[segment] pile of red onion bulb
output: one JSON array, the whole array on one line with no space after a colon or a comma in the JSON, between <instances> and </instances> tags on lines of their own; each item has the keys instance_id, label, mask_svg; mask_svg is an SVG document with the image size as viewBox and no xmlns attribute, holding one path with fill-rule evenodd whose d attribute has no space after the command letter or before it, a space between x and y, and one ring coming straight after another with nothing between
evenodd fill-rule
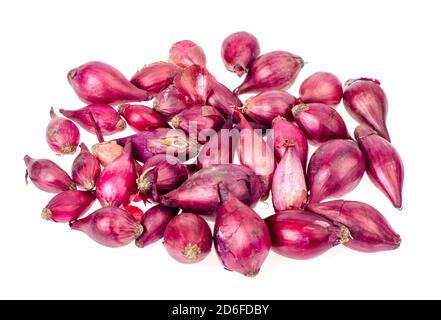
<instances>
[{"instance_id":1,"label":"pile of red onion bulb","mask_svg":"<svg viewBox=\"0 0 441 320\"><path fill-rule=\"evenodd\" d=\"M109 247L121 247L133 242L140 248L145 248L162 239L166 251L176 261L187 264L200 263L213 249L225 269L253 277L261 270L270 250L285 257L301 260L314 258L341 244L356 251L373 252L397 249L402 239L377 209L365 203L340 199L357 187L366 171L374 186L388 198L394 207L402 209L403 164L385 123L389 102L379 80L363 78L347 80L345 86L333 73L320 71L308 76L301 84L298 95L288 92L305 65L302 57L287 51L262 52L258 39L249 32L235 32L222 41L221 58L232 78L243 77L243 82L235 89L219 82L207 68L207 58L202 47L190 40L178 41L170 47L168 62L149 62L128 78L113 66L97 61L88 62L68 72L67 79L74 92L84 104L50 111L51 118L46 128L46 138L49 148L59 156L67 157L76 154L69 169L64 169L51 160L25 157L26 175L38 189L55 195L41 211L42 218L50 221L69 224L71 229L81 231L99 244ZM337 108L342 101L346 110L359 124L352 136ZM259 201L266 201L270 195L274 214L264 218L254 208ZM90 134L97 138L96 144L86 146L79 134ZM107 137L128 132L118 139ZM91 212L93 205L102 207ZM245 98L242 94L255 94Z\"/></svg>"}]
</instances>

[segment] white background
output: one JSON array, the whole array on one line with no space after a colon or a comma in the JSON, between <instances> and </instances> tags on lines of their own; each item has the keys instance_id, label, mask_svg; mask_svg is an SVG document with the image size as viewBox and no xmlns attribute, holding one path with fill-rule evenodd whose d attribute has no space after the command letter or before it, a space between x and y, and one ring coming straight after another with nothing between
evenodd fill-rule
<instances>
[{"instance_id":1,"label":"white background","mask_svg":"<svg viewBox=\"0 0 441 320\"><path fill-rule=\"evenodd\" d=\"M375 298L441 298L441 255L440 240L441 212L437 203L440 198L440 79L440 8L439 1L222 1L41 1L2 1L0 5L0 90L1 94L0 219L0 298L71 298L214 299ZM394 144L401 154L405 167L404 210L399 213L365 176L359 188L345 198L368 202L381 210L403 239L402 246L397 251L374 254L361 254L341 246L312 261L294 261L271 253L257 278L251 279L223 270L214 252L198 265L180 265L167 255L161 243L141 250L132 245L119 249L102 248L80 232L70 231L67 225L45 222L40 217L41 210L52 196L24 183L24 155L55 160L68 170L73 157L60 158L53 155L44 138L50 107L73 109L82 106L65 79L70 69L90 60L102 60L115 66L129 77L144 64L167 59L168 47L177 40L192 39L204 48L208 59L208 69L232 89L241 81L223 68L219 53L221 42L227 34L240 30L250 31L260 40L262 52L280 49L300 54L308 63L290 93L297 94L298 86L306 76L318 70L332 71L344 81L351 77L368 76L380 79L389 99L388 127ZM355 126L341 105L339 109L352 132ZM92 136L82 131L82 139L88 143L96 142ZM262 203L257 210L264 215L270 214Z\"/></svg>"}]
</instances>

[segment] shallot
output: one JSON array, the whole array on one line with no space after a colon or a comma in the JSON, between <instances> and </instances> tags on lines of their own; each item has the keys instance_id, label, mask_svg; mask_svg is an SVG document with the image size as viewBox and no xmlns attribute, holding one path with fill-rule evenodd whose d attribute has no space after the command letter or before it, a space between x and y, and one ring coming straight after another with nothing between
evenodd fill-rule
<instances>
[{"instance_id":1,"label":"shallot","mask_svg":"<svg viewBox=\"0 0 441 320\"><path fill-rule=\"evenodd\" d=\"M266 218L265 221L271 236L271 247L274 252L286 257L296 259L310 259L318 256L335 246L339 244L344 244L348 242L351 236L349 230L343 226L336 226L330 221L318 215L300 210L288 210L279 212Z\"/></svg>"},{"instance_id":2,"label":"shallot","mask_svg":"<svg viewBox=\"0 0 441 320\"><path fill-rule=\"evenodd\" d=\"M113 67L102 62L92 61L70 70L67 77L70 84L79 98L84 102L90 104L94 103L111 104L118 104L128 102L151 100L151 95L147 92L136 87L119 71Z\"/></svg>"},{"instance_id":3,"label":"shallot","mask_svg":"<svg viewBox=\"0 0 441 320\"><path fill-rule=\"evenodd\" d=\"M83 191L72 190L68 191L65 191L56 195L56 196L52 198L42 211L41 215L43 219L52 221L57 222L69 222L77 219L87 212L92 205L96 198L94 194L87 191Z\"/></svg>"},{"instance_id":4,"label":"shallot","mask_svg":"<svg viewBox=\"0 0 441 320\"><path fill-rule=\"evenodd\" d=\"M346 81L343 99L344 105L349 114L359 123L370 127L376 131L387 140L390 141L390 137L386 125L386 119L388 108L388 101L385 93L381 87L379 81L375 79L359 78Z\"/></svg>"},{"instance_id":5,"label":"shallot","mask_svg":"<svg viewBox=\"0 0 441 320\"><path fill-rule=\"evenodd\" d=\"M184 68L188 67L192 65L197 65L202 67L206 67L206 57L204 52L202 48L192 41L188 40L183 40L173 44L169 51L169 56L168 61L180 67Z\"/></svg>"},{"instance_id":6,"label":"shallot","mask_svg":"<svg viewBox=\"0 0 441 320\"><path fill-rule=\"evenodd\" d=\"M96 211L84 218L75 221L70 224L71 229L80 231L88 235L91 239L104 246L116 248L127 245L140 236L143 232L143 228L141 224L137 222L133 216L120 208L112 207L106 207Z\"/></svg>"},{"instance_id":7,"label":"shallot","mask_svg":"<svg viewBox=\"0 0 441 320\"><path fill-rule=\"evenodd\" d=\"M343 96L343 90L342 85L340 81L336 76L331 73L327 72L316 72L306 79L303 82L300 87L299 92L300 97L304 103L320 103L335 107L339 104Z\"/></svg>"},{"instance_id":8,"label":"shallot","mask_svg":"<svg viewBox=\"0 0 441 320\"><path fill-rule=\"evenodd\" d=\"M304 65L304 62L302 58L289 52L281 51L274 51L260 56L253 61L250 66L246 77L244 81L234 92L238 95L248 93L256 93L268 90L275 89L284 90L290 88L293 84Z\"/></svg>"},{"instance_id":9,"label":"shallot","mask_svg":"<svg viewBox=\"0 0 441 320\"><path fill-rule=\"evenodd\" d=\"M159 240L163 237L165 229L171 220L176 216L179 211L179 209L157 205L146 211L142 217L140 222L143 227L143 233L136 239L135 243L137 247L142 248L151 244Z\"/></svg>"},{"instance_id":10,"label":"shallot","mask_svg":"<svg viewBox=\"0 0 441 320\"><path fill-rule=\"evenodd\" d=\"M156 128L170 128L170 127L165 118L161 114L154 110L148 107L143 105L131 104L123 104L118 107L118 111L120 115L124 118L132 129L137 132L140 132Z\"/></svg>"},{"instance_id":11,"label":"shallot","mask_svg":"<svg viewBox=\"0 0 441 320\"><path fill-rule=\"evenodd\" d=\"M178 67L172 63L162 62L157 62L147 65L146 65L133 76L130 81L133 84L137 87L145 91L152 97L153 97L172 83L174 78L178 72Z\"/></svg>"},{"instance_id":12,"label":"shallot","mask_svg":"<svg viewBox=\"0 0 441 320\"><path fill-rule=\"evenodd\" d=\"M356 142L349 140L332 140L325 143L318 148L311 157L308 167L307 176L307 183L310 190L310 194L309 203L319 202L327 198L334 198L343 196L351 191L358 185L361 180L365 170L365 161L362 153L358 147Z\"/></svg>"},{"instance_id":13,"label":"shallot","mask_svg":"<svg viewBox=\"0 0 441 320\"><path fill-rule=\"evenodd\" d=\"M75 159L72 165L72 179L75 181L77 185L88 191L94 189L97 180L101 172L101 167L99 162L97 158L92 154L91 154L86 145L83 142L80 146L81 150L79 154Z\"/></svg>"},{"instance_id":14,"label":"shallot","mask_svg":"<svg viewBox=\"0 0 441 320\"><path fill-rule=\"evenodd\" d=\"M360 126L355 129L355 136L358 142L359 146L365 157L366 161L366 171L371 180L377 188L383 192L389 199L395 208L402 209L402 194L404 175L404 169L402 161L399 154L392 144L374 131L368 127Z\"/></svg>"},{"instance_id":15,"label":"shallot","mask_svg":"<svg viewBox=\"0 0 441 320\"><path fill-rule=\"evenodd\" d=\"M352 249L364 252L375 252L389 250L393 250L399 247L401 242L400 236L395 232L387 221L380 212L371 206L361 202L353 201L336 200L328 202L309 204L307 209L334 222L347 227L350 231L351 236L345 245Z\"/></svg>"},{"instance_id":16,"label":"shallot","mask_svg":"<svg viewBox=\"0 0 441 320\"><path fill-rule=\"evenodd\" d=\"M164 245L169 255L179 262L186 264L196 263L201 261L208 255L211 250L212 244L212 233L206 221L199 216L191 213L182 213L171 220L168 224L164 232Z\"/></svg>"},{"instance_id":17,"label":"shallot","mask_svg":"<svg viewBox=\"0 0 441 320\"><path fill-rule=\"evenodd\" d=\"M231 34L227 37L225 39L222 44L221 53L222 59L225 66L228 70L235 73L240 77L244 74L247 73L249 65L260 55L260 46L257 38L248 32L243 31Z\"/></svg>"},{"instance_id":18,"label":"shallot","mask_svg":"<svg viewBox=\"0 0 441 320\"><path fill-rule=\"evenodd\" d=\"M50 111L51 120L48 125L46 131L46 140L50 148L55 152L60 155L67 154L74 154L78 146L80 138L80 134L78 129L75 124L71 121L67 119L62 118L56 115L52 107Z\"/></svg>"},{"instance_id":19,"label":"shallot","mask_svg":"<svg viewBox=\"0 0 441 320\"><path fill-rule=\"evenodd\" d=\"M263 219L249 207L239 200L231 193L219 186L219 194L222 204L217 211L214 229L214 245L217 254L224 267L228 270L238 272L249 277L255 277L259 272L269 252L271 244L269 231Z\"/></svg>"},{"instance_id":20,"label":"shallot","mask_svg":"<svg viewBox=\"0 0 441 320\"><path fill-rule=\"evenodd\" d=\"M28 176L36 187L43 191L51 193L58 193L69 190L76 190L76 184L62 168L52 161L47 159L34 159L27 155L23 158L26 166L26 183Z\"/></svg>"},{"instance_id":21,"label":"shallot","mask_svg":"<svg viewBox=\"0 0 441 320\"><path fill-rule=\"evenodd\" d=\"M153 102L153 109L161 114L168 120L169 120L175 115L186 109L194 104L189 97L178 90L176 88L173 84L164 89L158 94Z\"/></svg>"},{"instance_id":22,"label":"shallot","mask_svg":"<svg viewBox=\"0 0 441 320\"><path fill-rule=\"evenodd\" d=\"M122 119L116 110L111 105L95 103L77 110L70 110L60 109L61 114L75 122L84 129L92 134L96 134L96 130L94 122L95 120L103 135L108 136L125 130L127 126L126 122ZM90 118L92 113L94 121Z\"/></svg>"}]
</instances>

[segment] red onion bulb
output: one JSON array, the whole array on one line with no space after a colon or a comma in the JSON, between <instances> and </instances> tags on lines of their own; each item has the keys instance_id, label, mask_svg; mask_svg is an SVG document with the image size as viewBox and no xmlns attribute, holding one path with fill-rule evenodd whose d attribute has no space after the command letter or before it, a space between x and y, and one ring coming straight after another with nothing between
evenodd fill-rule
<instances>
[{"instance_id":1,"label":"red onion bulb","mask_svg":"<svg viewBox=\"0 0 441 320\"><path fill-rule=\"evenodd\" d=\"M316 72L306 79L302 83L299 90L300 98L306 103L320 103L335 107L339 104L343 96L343 90L342 85L340 81L336 76L331 73L327 72Z\"/></svg>"},{"instance_id":2,"label":"red onion bulb","mask_svg":"<svg viewBox=\"0 0 441 320\"><path fill-rule=\"evenodd\" d=\"M52 198L42 211L41 215L43 219L52 221L57 222L69 222L77 219L87 212L92 205L96 198L94 194L90 192L84 191L71 190L69 191L65 191L56 195L56 196Z\"/></svg>"},{"instance_id":3,"label":"red onion bulb","mask_svg":"<svg viewBox=\"0 0 441 320\"><path fill-rule=\"evenodd\" d=\"M184 68L188 67L192 65L198 65L202 67L206 67L206 57L204 52L202 48L195 43L189 40L183 40L173 44L169 51L169 56L168 61L180 67Z\"/></svg>"},{"instance_id":4,"label":"red onion bulb","mask_svg":"<svg viewBox=\"0 0 441 320\"><path fill-rule=\"evenodd\" d=\"M228 71L236 73L240 78L243 74L247 73L249 65L260 55L260 46L257 38L250 33L242 31L231 34L223 41L221 49L221 54L223 62Z\"/></svg>"},{"instance_id":5,"label":"red onion bulb","mask_svg":"<svg viewBox=\"0 0 441 320\"><path fill-rule=\"evenodd\" d=\"M51 120L47 127L46 132L46 139L49 146L53 151L60 155L69 154L74 154L78 146L80 138L80 134L78 129L75 124L71 121L67 119L62 118L56 115L52 107L50 111Z\"/></svg>"},{"instance_id":6,"label":"red onion bulb","mask_svg":"<svg viewBox=\"0 0 441 320\"><path fill-rule=\"evenodd\" d=\"M206 221L199 216L191 213L183 213L171 219L166 228L164 234L164 245L169 255L179 262L186 264L196 263L201 261L208 255L211 250L212 244L212 233Z\"/></svg>"},{"instance_id":7,"label":"red onion bulb","mask_svg":"<svg viewBox=\"0 0 441 320\"><path fill-rule=\"evenodd\" d=\"M100 164L98 160L95 156L91 154L86 145L83 142L80 146L81 150L79 154L75 159L72 165L72 177L75 182L84 189L88 191L94 189L97 180L101 172L101 168Z\"/></svg>"}]
</instances>

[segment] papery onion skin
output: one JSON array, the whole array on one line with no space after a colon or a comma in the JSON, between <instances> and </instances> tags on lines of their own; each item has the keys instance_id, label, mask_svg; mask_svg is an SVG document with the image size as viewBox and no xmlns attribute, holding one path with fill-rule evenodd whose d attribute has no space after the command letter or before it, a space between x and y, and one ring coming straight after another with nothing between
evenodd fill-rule
<instances>
[{"instance_id":1,"label":"papery onion skin","mask_svg":"<svg viewBox=\"0 0 441 320\"><path fill-rule=\"evenodd\" d=\"M316 72L303 81L300 87L299 92L300 97L304 103L320 103L325 104L332 107L336 107L340 102L343 96L343 90L342 85L340 81L334 74L327 72Z\"/></svg>"},{"instance_id":2,"label":"papery onion skin","mask_svg":"<svg viewBox=\"0 0 441 320\"><path fill-rule=\"evenodd\" d=\"M229 190L233 195L248 206L254 207L262 196L266 193L266 188L257 175L251 170L243 166L234 164L223 164L201 169L193 175L178 188L165 195L160 198L160 204L168 206L182 208L183 210L210 216L214 215L221 201L218 192L218 187L219 183L223 183L225 189Z\"/></svg>"},{"instance_id":3,"label":"papery onion skin","mask_svg":"<svg viewBox=\"0 0 441 320\"><path fill-rule=\"evenodd\" d=\"M133 241L142 234L143 228L141 224L137 222L135 218L130 214L119 208L113 207L106 207L96 211L84 218L75 221L70 224L71 229L81 231L88 235L91 239L104 246L115 248L127 245Z\"/></svg>"},{"instance_id":4,"label":"papery onion skin","mask_svg":"<svg viewBox=\"0 0 441 320\"><path fill-rule=\"evenodd\" d=\"M333 247L341 243L345 243L349 240L350 236L349 230L343 226L336 226L330 221L318 215L298 209L296 210L281 211L266 218L265 222L269 230L271 237L271 247L273 251L288 258L304 260L314 258L324 253Z\"/></svg>"},{"instance_id":5,"label":"papery onion skin","mask_svg":"<svg viewBox=\"0 0 441 320\"><path fill-rule=\"evenodd\" d=\"M136 181L137 173L135 163L131 155L131 144L129 143L125 146L123 154L105 167L98 178L96 185L96 192L98 200L103 207L107 207L112 206L117 207L129 204L131 196L136 192Z\"/></svg>"},{"instance_id":6,"label":"papery onion skin","mask_svg":"<svg viewBox=\"0 0 441 320\"><path fill-rule=\"evenodd\" d=\"M256 122L265 125L270 126L272 122L278 115L293 121L293 116L291 110L298 101L299 100L287 92L282 90L269 90L261 93L246 100L242 109L242 112L247 115Z\"/></svg>"},{"instance_id":7,"label":"papery onion skin","mask_svg":"<svg viewBox=\"0 0 441 320\"><path fill-rule=\"evenodd\" d=\"M207 100L208 104L216 108L226 118L231 117L233 112L234 108L241 108L243 104L241 101L232 91L222 84L217 81L212 87L212 91Z\"/></svg>"},{"instance_id":8,"label":"papery onion skin","mask_svg":"<svg viewBox=\"0 0 441 320\"><path fill-rule=\"evenodd\" d=\"M168 61L182 68L186 68L192 65L198 65L202 67L206 67L206 57L203 49L191 40L183 40L177 42L173 44L169 51L169 56Z\"/></svg>"},{"instance_id":9,"label":"papery onion skin","mask_svg":"<svg viewBox=\"0 0 441 320\"><path fill-rule=\"evenodd\" d=\"M90 114L92 114L93 118L96 122L101 132L105 137L125 130L127 126L126 122L121 118L116 110L111 106L107 104L103 104L95 103L76 110L70 110L60 109L61 114L75 122L85 130L93 134L96 134L95 126L91 118Z\"/></svg>"},{"instance_id":10,"label":"papery onion skin","mask_svg":"<svg viewBox=\"0 0 441 320\"><path fill-rule=\"evenodd\" d=\"M52 198L42 211L41 215L43 219L52 221L57 222L68 222L73 221L77 219L87 212L92 205L96 198L94 194L90 192L86 191L69 190L58 194Z\"/></svg>"},{"instance_id":11,"label":"papery onion skin","mask_svg":"<svg viewBox=\"0 0 441 320\"><path fill-rule=\"evenodd\" d=\"M352 249L363 252L377 252L396 249L400 246L401 240L400 236L395 232L381 213L373 207L365 203L354 201L335 200L328 202L309 204L307 209L334 222L345 226L350 230L351 238L345 245Z\"/></svg>"},{"instance_id":12,"label":"papery onion skin","mask_svg":"<svg viewBox=\"0 0 441 320\"><path fill-rule=\"evenodd\" d=\"M228 71L236 73L240 77L248 71L248 66L260 55L260 46L256 37L248 32L243 31L231 34L224 39L221 49L221 54L223 62Z\"/></svg>"},{"instance_id":13,"label":"papery onion skin","mask_svg":"<svg viewBox=\"0 0 441 320\"><path fill-rule=\"evenodd\" d=\"M135 218L137 222L141 222L144 213L139 207L132 205L125 205L124 207L123 205L123 210L130 214Z\"/></svg>"},{"instance_id":14,"label":"papery onion skin","mask_svg":"<svg viewBox=\"0 0 441 320\"><path fill-rule=\"evenodd\" d=\"M137 180L138 189L141 193L146 194L150 193L154 190L153 200L158 202L157 194L162 195L175 189L188 179L188 171L186 166L179 161L179 159L169 155L163 154L158 154L148 159L144 164L141 172Z\"/></svg>"},{"instance_id":15,"label":"papery onion skin","mask_svg":"<svg viewBox=\"0 0 441 320\"><path fill-rule=\"evenodd\" d=\"M179 91L174 85L170 85L165 89L160 92L156 97L153 103L153 109L163 115L167 120L171 120L173 116L181 112L194 104L189 97Z\"/></svg>"},{"instance_id":16,"label":"papery onion skin","mask_svg":"<svg viewBox=\"0 0 441 320\"><path fill-rule=\"evenodd\" d=\"M180 158L181 162L194 157L197 153L199 146L196 140L187 136L183 130L170 129L166 128L156 128L127 137L118 139L115 141L120 145L124 146L128 141L132 141L132 153L134 158L139 161L144 163L151 157L157 154L169 154Z\"/></svg>"},{"instance_id":17,"label":"papery onion skin","mask_svg":"<svg viewBox=\"0 0 441 320\"><path fill-rule=\"evenodd\" d=\"M210 74L208 70L198 65L193 65L184 69L182 72L178 73L174 79L173 85L181 92L185 95L189 97L191 101L195 104L203 105L206 104L208 98L212 91L213 87L217 82L213 75Z\"/></svg>"},{"instance_id":18,"label":"papery onion skin","mask_svg":"<svg viewBox=\"0 0 441 320\"><path fill-rule=\"evenodd\" d=\"M251 63L245 80L239 87L234 90L234 93L238 95L248 93L257 93L268 90L274 89L285 90L290 88L293 84L304 65L304 62L302 58L291 53L283 51L275 51L261 55Z\"/></svg>"},{"instance_id":19,"label":"papery onion skin","mask_svg":"<svg viewBox=\"0 0 441 320\"><path fill-rule=\"evenodd\" d=\"M259 272L269 252L271 245L269 231L263 219L249 207L236 198L234 195L226 191L220 187L219 197L221 198L222 204L217 211L214 229L214 245L218 256L224 267L228 270L238 272L249 277L255 277Z\"/></svg>"},{"instance_id":20,"label":"papery onion skin","mask_svg":"<svg viewBox=\"0 0 441 320\"><path fill-rule=\"evenodd\" d=\"M136 87L119 71L113 67L102 62L91 61L69 71L67 78L70 84L79 98L84 102L90 104L95 103L112 104L150 100L152 97L149 93Z\"/></svg>"},{"instance_id":21,"label":"papery onion skin","mask_svg":"<svg viewBox=\"0 0 441 320\"><path fill-rule=\"evenodd\" d=\"M137 87L147 92L152 96L155 96L173 82L174 77L175 77L179 70L177 66L171 63L163 62L158 62L146 65L133 76L130 81L133 84Z\"/></svg>"},{"instance_id":22,"label":"papery onion skin","mask_svg":"<svg viewBox=\"0 0 441 320\"><path fill-rule=\"evenodd\" d=\"M164 232L164 238L163 242L166 249L170 256L180 263L189 264L200 262L208 255L211 250L212 244L212 234L209 226L206 221L199 216L194 214L185 212L173 218L168 224Z\"/></svg>"},{"instance_id":23,"label":"papery onion skin","mask_svg":"<svg viewBox=\"0 0 441 320\"><path fill-rule=\"evenodd\" d=\"M80 148L81 150L79 154L73 162L72 167L72 178L77 185L88 191L94 189L97 180L101 172L101 167L99 162L97 158L92 154L90 152L85 144L81 142Z\"/></svg>"},{"instance_id":24,"label":"papery onion skin","mask_svg":"<svg viewBox=\"0 0 441 320\"><path fill-rule=\"evenodd\" d=\"M385 139L372 129L365 126L358 126L355 131L355 136L358 142L359 146L365 157L366 161L366 171L371 180L377 188L383 192L389 199L395 208L402 209L402 194L404 178L404 167L400 155L390 142Z\"/></svg>"},{"instance_id":25,"label":"papery onion skin","mask_svg":"<svg viewBox=\"0 0 441 320\"><path fill-rule=\"evenodd\" d=\"M118 144L114 141L110 141L106 142L103 142L96 144L92 146L92 152L94 156L98 159L101 164L105 167L112 162L123 153L124 148Z\"/></svg>"},{"instance_id":26,"label":"papery onion skin","mask_svg":"<svg viewBox=\"0 0 441 320\"><path fill-rule=\"evenodd\" d=\"M46 140L49 146L56 154L61 155L74 154L78 146L80 138L79 130L73 122L67 119L62 118L56 115L52 107L50 111L51 120L48 125L46 129Z\"/></svg>"},{"instance_id":27,"label":"papery onion skin","mask_svg":"<svg viewBox=\"0 0 441 320\"><path fill-rule=\"evenodd\" d=\"M279 162L283 155L289 146L293 146L296 150L302 163L303 168L306 172L306 166L309 148L307 139L299 127L293 123L289 121L283 117L277 116L272 122L272 130L268 136L267 141L270 148L274 150L275 157Z\"/></svg>"},{"instance_id":28,"label":"papery onion skin","mask_svg":"<svg viewBox=\"0 0 441 320\"><path fill-rule=\"evenodd\" d=\"M136 239L135 243L138 248L143 248L159 240L163 237L165 229L170 221L179 213L179 209L157 205L146 211L142 217L141 222L144 232Z\"/></svg>"},{"instance_id":29,"label":"papery onion skin","mask_svg":"<svg viewBox=\"0 0 441 320\"><path fill-rule=\"evenodd\" d=\"M299 208L301 208L305 202L307 195L307 189L305 180L304 169L296 149L292 146L290 146L283 156L281 160L278 164L274 172L272 187L272 198L273 206L276 211L281 211Z\"/></svg>"},{"instance_id":30,"label":"papery onion skin","mask_svg":"<svg viewBox=\"0 0 441 320\"><path fill-rule=\"evenodd\" d=\"M43 191L51 193L58 193L69 190L76 190L76 184L62 168L52 161L47 159L34 159L27 155L23 158L26 166L26 183L28 176L36 187Z\"/></svg>"},{"instance_id":31,"label":"papery onion skin","mask_svg":"<svg viewBox=\"0 0 441 320\"><path fill-rule=\"evenodd\" d=\"M199 142L203 143L206 142L207 133L211 133L213 131L217 131L225 124L225 120L220 112L215 108L211 106L206 105L204 106L194 106L189 108L174 116L171 121L174 128L177 129L181 129L187 133L198 138Z\"/></svg>"},{"instance_id":32,"label":"papery onion skin","mask_svg":"<svg viewBox=\"0 0 441 320\"><path fill-rule=\"evenodd\" d=\"M310 143L315 146L319 146L323 143L335 139L351 139L345 123L343 119L334 108L324 104L318 103L314 103L306 104L302 103L297 105L292 109L292 113L296 122L307 138Z\"/></svg>"},{"instance_id":33,"label":"papery onion skin","mask_svg":"<svg viewBox=\"0 0 441 320\"><path fill-rule=\"evenodd\" d=\"M335 198L343 196L351 191L358 185L361 180L365 170L365 162L363 154L358 147L356 142L349 140L331 140L321 145L313 154L309 162L307 173L307 181L310 192L309 202L312 203L320 202L325 199L330 198Z\"/></svg>"},{"instance_id":34,"label":"papery onion skin","mask_svg":"<svg viewBox=\"0 0 441 320\"><path fill-rule=\"evenodd\" d=\"M344 105L348 113L360 124L369 126L376 131L387 140L390 141L390 137L386 125L386 120L388 109L388 101L385 93L381 87L379 81L375 79L359 78L346 81L343 99Z\"/></svg>"},{"instance_id":35,"label":"papery onion skin","mask_svg":"<svg viewBox=\"0 0 441 320\"><path fill-rule=\"evenodd\" d=\"M118 107L118 111L120 115L124 118L132 129L137 132L140 132L156 128L170 128L170 126L162 115L156 111L148 107L143 105L133 104L123 104Z\"/></svg>"}]
</instances>

